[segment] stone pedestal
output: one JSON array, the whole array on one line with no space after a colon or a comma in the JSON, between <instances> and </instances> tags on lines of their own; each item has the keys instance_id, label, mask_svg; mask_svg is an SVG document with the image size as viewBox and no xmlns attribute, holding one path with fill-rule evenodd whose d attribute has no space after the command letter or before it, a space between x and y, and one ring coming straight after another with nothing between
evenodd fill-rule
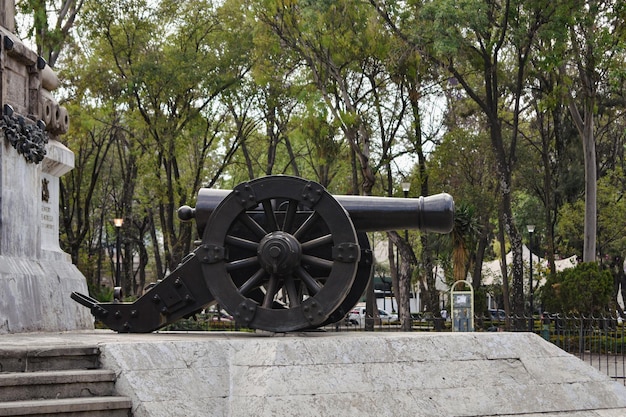
<instances>
[{"instance_id":1,"label":"stone pedestal","mask_svg":"<svg viewBox=\"0 0 626 417\"><path fill-rule=\"evenodd\" d=\"M74 158L73 153L59 142L52 140L46 145L47 155L41 164L28 163L9 143L0 131L0 333L93 329L93 319L89 311L71 300L70 295L73 291L88 293L85 278L71 262L68 255L59 248L59 177L73 168Z\"/></svg>"},{"instance_id":2,"label":"stone pedestal","mask_svg":"<svg viewBox=\"0 0 626 417\"><path fill-rule=\"evenodd\" d=\"M323 416L360 417L385 416L444 417L448 416L589 417L617 417L626 415L626 388L580 360L534 334L528 333L374 333L358 332L318 333L266 336L246 333L149 334L145 335L111 334L93 337L100 342L102 368L115 370L118 376L116 389L119 394L131 397L134 417L219 416L227 417L266 416L318 417Z\"/></svg>"},{"instance_id":3,"label":"stone pedestal","mask_svg":"<svg viewBox=\"0 0 626 417\"><path fill-rule=\"evenodd\" d=\"M59 246L59 178L74 167L74 154L57 140L60 135L66 133L69 127L69 117L66 110L55 101L50 92L58 87L58 78L44 60L22 43L14 33L14 1L4 1L0 7L0 283L0 333L93 329L93 320L88 310L71 300L70 295L73 291L88 294L86 280Z\"/></svg>"}]
</instances>

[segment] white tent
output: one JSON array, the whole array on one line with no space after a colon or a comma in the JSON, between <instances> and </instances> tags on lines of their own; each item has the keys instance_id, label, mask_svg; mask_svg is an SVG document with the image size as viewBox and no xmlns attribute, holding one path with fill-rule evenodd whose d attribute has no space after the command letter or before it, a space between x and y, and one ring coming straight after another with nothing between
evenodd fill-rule
<instances>
[{"instance_id":1,"label":"white tent","mask_svg":"<svg viewBox=\"0 0 626 417\"><path fill-rule=\"evenodd\" d=\"M482 281L483 285L502 284L501 261L498 259L493 261L483 263L482 270ZM533 271L536 278L540 278L538 286L542 286L545 282L545 274L541 273L548 270L548 261L533 253L532 257ZM568 258L555 261L555 267L557 272L576 266L578 262L575 255ZM524 268L528 268L530 259L530 252L526 245L522 245L522 257ZM507 268L512 264L513 255L510 251L506 256Z\"/></svg>"}]
</instances>

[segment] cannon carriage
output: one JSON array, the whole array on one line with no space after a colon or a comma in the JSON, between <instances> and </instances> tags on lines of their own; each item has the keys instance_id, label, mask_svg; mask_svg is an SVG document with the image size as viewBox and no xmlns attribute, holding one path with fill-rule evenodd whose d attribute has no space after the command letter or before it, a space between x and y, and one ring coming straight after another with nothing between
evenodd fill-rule
<instances>
[{"instance_id":1,"label":"cannon carriage","mask_svg":"<svg viewBox=\"0 0 626 417\"><path fill-rule=\"evenodd\" d=\"M453 228L454 202L448 194L406 199L399 198L352 196L333 196L319 183L292 176L268 176L240 184L231 191L200 189L195 209L183 205L177 213L182 221L195 220L201 241L196 249L185 257L177 268L133 303L114 302L104 303L82 294L72 293L71 298L89 308L96 319L115 331L137 333L154 331L217 303L245 327L275 332L286 332L315 328L339 321L357 302L365 290L373 268L372 254L366 232L405 229L417 229L447 234Z\"/></svg>"}]
</instances>

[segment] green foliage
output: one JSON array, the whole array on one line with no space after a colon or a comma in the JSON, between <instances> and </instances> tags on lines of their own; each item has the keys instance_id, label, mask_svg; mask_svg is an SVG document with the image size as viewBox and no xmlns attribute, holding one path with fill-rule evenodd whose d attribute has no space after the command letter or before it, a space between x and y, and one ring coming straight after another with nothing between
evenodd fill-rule
<instances>
[{"instance_id":1,"label":"green foliage","mask_svg":"<svg viewBox=\"0 0 626 417\"><path fill-rule=\"evenodd\" d=\"M463 203L455 206L454 226L450 235L452 248L451 247L452 254L451 255L455 280L462 280L466 279L468 269L470 261L470 250L475 247L476 238L479 232L476 213L474 207Z\"/></svg>"},{"instance_id":2,"label":"green foliage","mask_svg":"<svg viewBox=\"0 0 626 417\"><path fill-rule=\"evenodd\" d=\"M99 301L104 302L113 302L113 295L114 291L112 287L102 286L99 287L94 285L89 287L89 293L91 297Z\"/></svg>"},{"instance_id":3,"label":"green foliage","mask_svg":"<svg viewBox=\"0 0 626 417\"><path fill-rule=\"evenodd\" d=\"M522 232L526 234L526 226L530 224L535 225L535 233L541 234L545 228L542 223L544 222L542 202L535 196L532 195L525 191L519 191L514 193L513 203L516 223Z\"/></svg>"},{"instance_id":4,"label":"green foliage","mask_svg":"<svg viewBox=\"0 0 626 417\"><path fill-rule=\"evenodd\" d=\"M597 198L598 204L598 252L602 255L619 255L623 256L626 251L626 198L623 197L626 190L626 184L623 169L619 166L607 172L598 182Z\"/></svg>"},{"instance_id":5,"label":"green foliage","mask_svg":"<svg viewBox=\"0 0 626 417\"><path fill-rule=\"evenodd\" d=\"M586 314L600 314L608 311L613 289L613 277L609 271L600 269L596 263L580 263L574 268L567 269L549 277L541 290L541 300L547 311L556 312Z\"/></svg>"},{"instance_id":6,"label":"green foliage","mask_svg":"<svg viewBox=\"0 0 626 417\"><path fill-rule=\"evenodd\" d=\"M486 316L488 311L487 299L487 295L488 291L485 287L482 286L474 290L474 311L475 315L480 316Z\"/></svg>"},{"instance_id":7,"label":"green foliage","mask_svg":"<svg viewBox=\"0 0 626 417\"><path fill-rule=\"evenodd\" d=\"M168 261L171 268L191 245L174 214L178 205L192 204L200 185L230 187L256 176L299 172L300 176L318 180L336 194L360 192L353 187L376 178L373 193L386 195L388 186L379 180L412 170L402 155L424 162L414 171L412 192L428 181L431 192L451 192L458 207L474 207L471 216L480 229L481 241L493 242L500 192L513 195L512 217L520 230L528 223L537 224L536 243L543 245L554 223L556 253L582 255L584 213L582 147L563 96L570 88L578 100L584 90L574 71L582 58L573 54L572 36L582 44L588 34L590 62L598 61L597 71L590 71L601 85L594 115L598 132L598 251L601 255L626 253L626 202L623 183L624 127L623 2L597 2L607 10L586 10L580 2L513 1L506 3L461 0L358 2L353 0L157 1L137 0L67 1L68 5L85 4L75 25L82 42L69 43L66 33L49 16L59 2L50 0L21 0L18 4L44 52L66 48L60 72L66 97L63 103L71 112L71 131L61 139L75 152L77 169L63 177L62 245L89 278L108 273L106 249L111 242L105 224L118 209L130 220L125 232L129 242L145 242L149 227L155 238L149 253L176 252ZM443 127L424 109L424 98L434 90L445 114ZM490 131L500 126L504 156L496 163ZM444 240L430 236L421 240L451 262ZM460 234L456 247L471 260L478 251L476 242L465 242ZM399 31L391 30L372 5L383 5ZM592 33L584 30L597 11L607 16ZM505 184L497 166L508 163L515 181ZM514 102L518 81L523 95L521 113L515 114ZM517 79L521 49L531 54ZM419 102L423 115L411 114L411 105ZM489 102L493 111L489 116L482 110ZM364 178L367 163L375 174ZM459 257L456 262L467 266L469 260Z\"/></svg>"},{"instance_id":8,"label":"green foliage","mask_svg":"<svg viewBox=\"0 0 626 417\"><path fill-rule=\"evenodd\" d=\"M556 249L558 253L567 254L575 254L580 257L582 256L584 220L584 201L582 198L573 203L567 203L562 206L559 212L559 218L556 231L560 238Z\"/></svg>"},{"instance_id":9,"label":"green foliage","mask_svg":"<svg viewBox=\"0 0 626 417\"><path fill-rule=\"evenodd\" d=\"M597 193L598 215L597 225L598 253L602 256L623 254L626 250L626 201L623 197L625 190L624 177L622 167L617 167L599 179ZM581 197L572 203L567 203L562 206L559 212L557 231L559 238L557 249L558 253L582 255L584 219L584 199Z\"/></svg>"}]
</instances>

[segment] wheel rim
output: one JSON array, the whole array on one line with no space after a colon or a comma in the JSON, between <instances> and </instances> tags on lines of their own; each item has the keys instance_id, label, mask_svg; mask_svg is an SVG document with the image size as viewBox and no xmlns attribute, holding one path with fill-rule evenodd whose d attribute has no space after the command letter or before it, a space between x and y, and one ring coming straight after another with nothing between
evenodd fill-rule
<instances>
[{"instance_id":1,"label":"wheel rim","mask_svg":"<svg viewBox=\"0 0 626 417\"><path fill-rule=\"evenodd\" d=\"M240 184L215 209L205 228L201 249L203 275L208 288L217 301L244 326L271 331L294 331L321 325L342 303L352 288L360 256L360 249L353 225L344 209L320 184L299 178L286 176L270 176Z\"/></svg>"},{"instance_id":2,"label":"wheel rim","mask_svg":"<svg viewBox=\"0 0 626 417\"><path fill-rule=\"evenodd\" d=\"M367 235L363 232L357 232L357 236L361 251L361 256L353 284L341 305L336 309L322 325L327 325L338 322L344 319L346 315L358 302L363 295L373 271L372 270L374 266L373 259L373 255Z\"/></svg>"}]
</instances>

